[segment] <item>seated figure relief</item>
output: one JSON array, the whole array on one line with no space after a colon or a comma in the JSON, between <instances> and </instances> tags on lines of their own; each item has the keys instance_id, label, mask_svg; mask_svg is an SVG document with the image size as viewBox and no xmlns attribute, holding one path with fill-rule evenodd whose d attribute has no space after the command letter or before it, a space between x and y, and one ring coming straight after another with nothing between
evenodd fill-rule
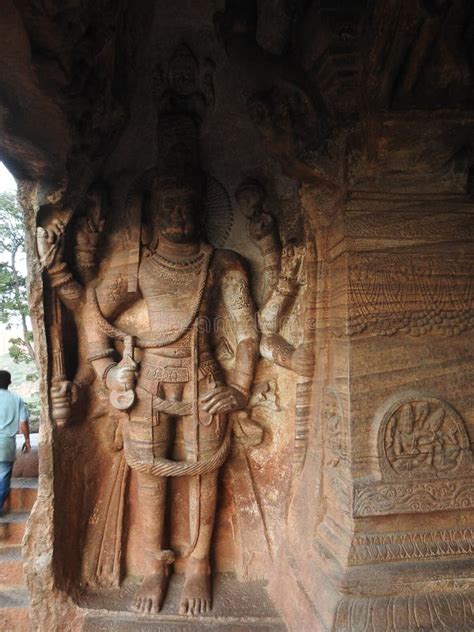
<instances>
[{"instance_id":1,"label":"seated figure relief","mask_svg":"<svg viewBox=\"0 0 474 632\"><path fill-rule=\"evenodd\" d=\"M435 476L455 470L459 466L463 452L464 442L463 431L451 417L448 410L441 405L437 406L426 401L404 403L391 417L386 428L385 441L387 458L394 471L402 475L430 474Z\"/></svg>"}]
</instances>

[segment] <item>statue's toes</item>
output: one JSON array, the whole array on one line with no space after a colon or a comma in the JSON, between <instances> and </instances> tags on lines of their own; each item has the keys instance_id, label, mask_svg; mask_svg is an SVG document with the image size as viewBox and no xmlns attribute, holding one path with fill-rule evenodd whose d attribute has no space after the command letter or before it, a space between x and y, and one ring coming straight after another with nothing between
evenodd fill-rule
<instances>
[{"instance_id":1,"label":"statue's toes","mask_svg":"<svg viewBox=\"0 0 474 632\"><path fill-rule=\"evenodd\" d=\"M135 598L131 606L131 610L135 612L140 612L142 599L140 598Z\"/></svg>"},{"instance_id":2,"label":"statue's toes","mask_svg":"<svg viewBox=\"0 0 474 632\"><path fill-rule=\"evenodd\" d=\"M144 604L143 611L144 613L149 614L152 612L152 598L148 598L143 600Z\"/></svg>"},{"instance_id":3,"label":"statue's toes","mask_svg":"<svg viewBox=\"0 0 474 632\"><path fill-rule=\"evenodd\" d=\"M202 598L186 598L181 601L179 611L179 615L196 615L203 614L207 613L211 611L211 600Z\"/></svg>"}]
</instances>

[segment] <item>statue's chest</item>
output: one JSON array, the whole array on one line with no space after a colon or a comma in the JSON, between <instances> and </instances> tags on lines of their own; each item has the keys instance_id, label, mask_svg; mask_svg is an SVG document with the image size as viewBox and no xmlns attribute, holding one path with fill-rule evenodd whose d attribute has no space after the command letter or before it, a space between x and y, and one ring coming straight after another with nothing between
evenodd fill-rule
<instances>
[{"instance_id":1,"label":"statue's chest","mask_svg":"<svg viewBox=\"0 0 474 632\"><path fill-rule=\"evenodd\" d=\"M140 290L147 306L152 329L163 331L178 326L188 319L190 314L194 311L196 306L200 299L200 291L202 284L201 269L197 266L183 269L179 267L174 268L162 266L155 261L148 259L140 266L139 277Z\"/></svg>"}]
</instances>

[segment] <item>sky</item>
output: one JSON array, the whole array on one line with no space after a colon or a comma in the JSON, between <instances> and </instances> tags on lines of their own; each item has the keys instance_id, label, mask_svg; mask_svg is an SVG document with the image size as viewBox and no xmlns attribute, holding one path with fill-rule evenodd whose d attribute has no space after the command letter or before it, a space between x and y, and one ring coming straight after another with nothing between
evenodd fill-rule
<instances>
[{"instance_id":1,"label":"sky","mask_svg":"<svg viewBox=\"0 0 474 632\"><path fill-rule=\"evenodd\" d=\"M4 165L0 161L0 193L7 190L12 191L16 191L16 182ZM8 331L6 330L4 325L0 323L0 355L7 353L9 344L8 343L8 339L16 335L15 329Z\"/></svg>"},{"instance_id":2,"label":"sky","mask_svg":"<svg viewBox=\"0 0 474 632\"><path fill-rule=\"evenodd\" d=\"M7 190L16 190L16 183L13 177L6 168L2 162L0 162L0 192Z\"/></svg>"}]
</instances>

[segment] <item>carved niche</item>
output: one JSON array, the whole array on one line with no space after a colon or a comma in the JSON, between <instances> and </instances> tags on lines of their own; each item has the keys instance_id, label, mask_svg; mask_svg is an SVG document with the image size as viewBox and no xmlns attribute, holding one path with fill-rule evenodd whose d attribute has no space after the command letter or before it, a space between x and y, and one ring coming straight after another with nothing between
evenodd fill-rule
<instances>
[{"instance_id":1,"label":"carved niche","mask_svg":"<svg viewBox=\"0 0 474 632\"><path fill-rule=\"evenodd\" d=\"M400 398L386 410L379 428L378 443L381 470L384 480L427 479L457 477L465 473L466 468L471 467L472 457L469 441L463 421L457 412L446 402L433 397L410 394Z\"/></svg>"},{"instance_id":2,"label":"carved niche","mask_svg":"<svg viewBox=\"0 0 474 632\"><path fill-rule=\"evenodd\" d=\"M314 248L303 228L296 237L287 227L280 232L277 221L264 207L266 193L259 181L246 178L235 192L240 211L261 254L256 266L264 278L264 295L256 307L250 292L252 270L239 251L222 248L233 231L234 215L225 177L223 184L205 171L201 162L201 124L214 99L211 78L188 47L181 44L155 74L154 91L158 97L158 148L154 165L130 180L122 201L124 222L119 221L112 189L105 197L105 185L93 187L83 208L53 207L37 228L37 248L55 310L49 341L54 360L49 393L59 442L64 449L64 468L75 459L76 485L85 491L81 516L67 510L73 495L64 486L65 529L83 543L64 575L87 588L79 601L97 598L107 605L113 589L124 590L130 579L134 594L124 598L124 606L139 614L157 615L173 601L173 570L185 575L179 602L172 602L173 611L188 615L204 615L213 607L211 574L234 570L241 579L268 578L289 494L284 484L273 494L275 472L285 480L291 476L293 452L299 467L304 463L310 427L310 403L314 356L313 306L305 307L315 288L310 279L315 261ZM295 426L278 424L278 391L293 389ZM78 336L66 340L60 317L74 318ZM236 402L218 412L214 398L227 394ZM87 468L77 464L78 447L87 453ZM232 542L221 525L234 519ZM303 312L306 325L292 330L290 326ZM75 248L66 249L74 230ZM230 507L220 511L218 496ZM79 370L68 359L78 357ZM99 486L85 482L101 480Z\"/></svg>"}]
</instances>

